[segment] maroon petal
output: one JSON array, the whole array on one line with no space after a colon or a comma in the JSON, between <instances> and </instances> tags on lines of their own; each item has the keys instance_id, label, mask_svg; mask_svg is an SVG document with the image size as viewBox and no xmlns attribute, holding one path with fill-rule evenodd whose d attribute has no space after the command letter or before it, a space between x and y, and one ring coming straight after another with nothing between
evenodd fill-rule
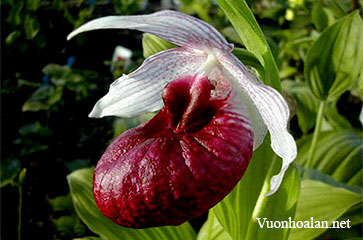
<instances>
[{"instance_id":1,"label":"maroon petal","mask_svg":"<svg viewBox=\"0 0 363 240\"><path fill-rule=\"evenodd\" d=\"M231 88L218 86L214 87L206 77L201 77L197 76L185 76L169 83L163 91L164 108L150 121L122 134L109 146L96 166L94 178L94 195L97 205L103 214L118 224L129 227L140 228L168 225L178 225L200 215L220 201L233 189L244 173L252 154L253 136L245 105Z\"/></svg>"}]
</instances>

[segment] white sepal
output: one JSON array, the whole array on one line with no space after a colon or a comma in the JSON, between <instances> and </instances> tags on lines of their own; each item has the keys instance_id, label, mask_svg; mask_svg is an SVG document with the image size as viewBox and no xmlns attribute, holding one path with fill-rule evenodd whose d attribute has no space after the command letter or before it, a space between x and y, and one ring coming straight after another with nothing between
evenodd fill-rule
<instances>
[{"instance_id":1,"label":"white sepal","mask_svg":"<svg viewBox=\"0 0 363 240\"><path fill-rule=\"evenodd\" d=\"M179 12L168 10L164 10L152 14L131 16L111 16L99 18L89 22L83 25L69 34L67 38L68 40L80 33L93 30L102 29L132 29L154 34L174 44L185 47L190 47L203 50L209 48L216 48L232 52L233 44L229 44L221 34L212 26L205 22L191 16Z\"/></svg>"},{"instance_id":2,"label":"white sepal","mask_svg":"<svg viewBox=\"0 0 363 240\"><path fill-rule=\"evenodd\" d=\"M112 83L108 93L96 103L92 111L89 116L94 117L112 116L127 117L136 116L143 113L159 110L163 105L161 94L164 88L167 83L180 77L186 74L190 74L197 71L206 59L208 55L202 55L193 51L182 48L175 48L158 53L147 58L141 66L135 71L128 75L124 75Z\"/></svg>"}]
</instances>

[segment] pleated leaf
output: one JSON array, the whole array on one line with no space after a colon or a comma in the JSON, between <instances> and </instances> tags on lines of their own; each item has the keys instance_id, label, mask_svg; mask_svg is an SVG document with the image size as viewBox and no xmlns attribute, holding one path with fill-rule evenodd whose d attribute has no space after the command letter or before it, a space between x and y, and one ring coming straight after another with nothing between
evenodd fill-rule
<instances>
[{"instance_id":1,"label":"pleated leaf","mask_svg":"<svg viewBox=\"0 0 363 240\"><path fill-rule=\"evenodd\" d=\"M342 188L337 187L318 181L306 179L301 182L301 191L296 212L295 222L300 221L311 221L311 217L313 217L313 222L315 227L315 221L328 221L328 225L331 226L332 222L341 216L353 206L363 201L361 195ZM329 228L292 228L289 240L307 240L314 239Z\"/></svg>"},{"instance_id":2,"label":"pleated leaf","mask_svg":"<svg viewBox=\"0 0 363 240\"><path fill-rule=\"evenodd\" d=\"M322 100L331 99L338 97L344 92L352 87L362 70L363 58L363 24L358 11L356 11L341 19L324 31L312 46L307 55L305 63L304 74L309 87L316 97Z\"/></svg>"},{"instance_id":3,"label":"pleated leaf","mask_svg":"<svg viewBox=\"0 0 363 240\"><path fill-rule=\"evenodd\" d=\"M215 217L215 212L211 210L208 214L208 218L206 222L203 225L198 234L197 240L232 240L232 239L228 232L225 231L223 227L219 222L216 216Z\"/></svg>"},{"instance_id":4,"label":"pleated leaf","mask_svg":"<svg viewBox=\"0 0 363 240\"><path fill-rule=\"evenodd\" d=\"M314 127L319 105L319 99L316 98L305 83L301 82L297 82L290 80L284 80L282 83L283 89L292 95L296 101L297 105L297 112L298 124L303 133L306 134ZM347 119L338 112L337 107L335 102L331 102L327 104L326 109L324 113L324 118L329 125L325 126L331 129L346 129L353 130L353 128Z\"/></svg>"},{"instance_id":5,"label":"pleated leaf","mask_svg":"<svg viewBox=\"0 0 363 240\"><path fill-rule=\"evenodd\" d=\"M289 92L295 99L298 105L297 110L298 124L303 133L307 133L314 127L318 109L319 104L319 100L313 95L305 83L299 82L295 82L290 80L286 80L282 82L283 88Z\"/></svg>"},{"instance_id":6,"label":"pleated leaf","mask_svg":"<svg viewBox=\"0 0 363 240\"><path fill-rule=\"evenodd\" d=\"M275 194L269 197L265 196L269 189L270 179L280 167L280 161L273 153L267 140L254 152L252 160L243 178L231 193L213 209L219 221L225 230L229 233L233 240L253 240L257 239L282 240L287 239L290 229L284 228L276 229L260 228L257 218L268 218L268 220L287 220L290 216L293 220L299 195L300 183L299 175L294 165L289 168L279 189Z\"/></svg>"},{"instance_id":7,"label":"pleated leaf","mask_svg":"<svg viewBox=\"0 0 363 240\"><path fill-rule=\"evenodd\" d=\"M91 231L97 234L102 238L108 240L122 240L126 239L139 240L194 240L197 236L189 223L185 223L179 226L171 226L143 229L133 229L120 226L110 220L99 211L94 200L92 190L92 183L93 169L80 169L67 176L67 178L70 189L74 207L78 215Z\"/></svg>"},{"instance_id":8,"label":"pleated leaf","mask_svg":"<svg viewBox=\"0 0 363 240\"><path fill-rule=\"evenodd\" d=\"M331 131L320 133L315 155L312 163L313 168L331 176L338 181L349 185L353 185L362 187L362 161L363 151L362 138L352 131L338 131L335 130ZM299 151L298 156L296 161L304 166L307 164L308 155L312 139L312 135L309 136L299 141L298 140Z\"/></svg>"}]
</instances>

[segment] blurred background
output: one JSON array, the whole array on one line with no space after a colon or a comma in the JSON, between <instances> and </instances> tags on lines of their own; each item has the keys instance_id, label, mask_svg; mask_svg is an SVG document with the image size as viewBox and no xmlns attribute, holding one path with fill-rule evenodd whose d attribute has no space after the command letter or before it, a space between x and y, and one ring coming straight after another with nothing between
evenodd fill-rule
<instances>
[{"instance_id":1,"label":"blurred background","mask_svg":"<svg viewBox=\"0 0 363 240\"><path fill-rule=\"evenodd\" d=\"M163 9L174 9L196 16L213 25L238 47L243 47L243 44L216 2L212 0L72 0L43 1L39 0L1 0L1 195L1 239L16 239L19 224L18 219L19 205L22 213L20 225L23 239L69 239L93 235L75 214L69 192L66 177L71 172L81 168L94 166L112 139L127 129L147 120L151 115L128 119L119 119L112 117L97 119L88 118L88 114L98 99L107 93L109 84L122 74L133 71L144 59L142 44L143 35L139 32L126 30L96 31L82 34L69 41L65 39L71 31L89 20L108 15L125 15L149 13ZM361 1L266 0L249 0L248 3L263 31L275 57L286 94L291 100L290 105L294 112L299 114L297 108L300 103L299 92L291 89L291 82L303 82L303 63L308 49L324 28L330 25L348 11L361 7ZM350 129L361 129L359 118L362 99L358 87L343 94L336 103L331 111L331 117L327 117L323 126L327 129L334 129L339 123ZM290 127L295 138L303 138L313 131L317 107L313 105L304 109L309 119L299 123L296 115L292 118ZM203 222L203 218L192 224L197 230Z\"/></svg>"}]
</instances>

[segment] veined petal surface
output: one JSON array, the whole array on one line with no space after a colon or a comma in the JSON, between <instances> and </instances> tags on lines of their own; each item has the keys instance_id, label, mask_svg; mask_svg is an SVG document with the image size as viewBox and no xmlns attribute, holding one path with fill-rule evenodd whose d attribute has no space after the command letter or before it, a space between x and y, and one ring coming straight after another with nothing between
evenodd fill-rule
<instances>
[{"instance_id":1,"label":"veined petal surface","mask_svg":"<svg viewBox=\"0 0 363 240\"><path fill-rule=\"evenodd\" d=\"M161 94L164 88L167 83L186 74L195 73L205 60L207 56L185 48L176 48L161 52L147 58L141 66L135 71L128 75L124 75L113 82L110 86L109 92L97 102L89 116L94 117L112 116L127 117L136 116L143 113L159 110L163 105Z\"/></svg>"},{"instance_id":2,"label":"veined petal surface","mask_svg":"<svg viewBox=\"0 0 363 240\"><path fill-rule=\"evenodd\" d=\"M252 100L249 96L240 85L237 81L234 80L234 76L229 72L225 70L222 74L226 76L226 77L231 83L233 87L234 88L238 90L240 96L247 107L252 124L253 130L254 135L253 150L255 150L262 144L267 133L267 128L258 110L255 106ZM256 76L256 80L258 80L257 78Z\"/></svg>"},{"instance_id":3,"label":"veined petal surface","mask_svg":"<svg viewBox=\"0 0 363 240\"><path fill-rule=\"evenodd\" d=\"M234 55L228 52L220 51L217 58L226 71L227 71L232 75L239 86L242 90L251 100L257 110L270 133L271 137L271 146L275 153L283 159L282 167L279 173L271 178L270 191L267 195L271 195L277 191L282 181L284 175L290 164L296 157L297 153L296 142L287 129L287 125L289 117L289 109L287 104L283 97L274 89L268 86L263 85Z\"/></svg>"},{"instance_id":4,"label":"veined petal surface","mask_svg":"<svg viewBox=\"0 0 363 240\"><path fill-rule=\"evenodd\" d=\"M214 27L203 21L188 15L182 13L169 10L164 10L152 14L131 16L110 16L97 19L89 22L83 25L69 34L68 39L82 32L100 29L132 29L154 34L170 42L180 46L185 46L203 50L207 48L216 48L228 51L233 50L233 44L229 44L225 39Z\"/></svg>"}]
</instances>

